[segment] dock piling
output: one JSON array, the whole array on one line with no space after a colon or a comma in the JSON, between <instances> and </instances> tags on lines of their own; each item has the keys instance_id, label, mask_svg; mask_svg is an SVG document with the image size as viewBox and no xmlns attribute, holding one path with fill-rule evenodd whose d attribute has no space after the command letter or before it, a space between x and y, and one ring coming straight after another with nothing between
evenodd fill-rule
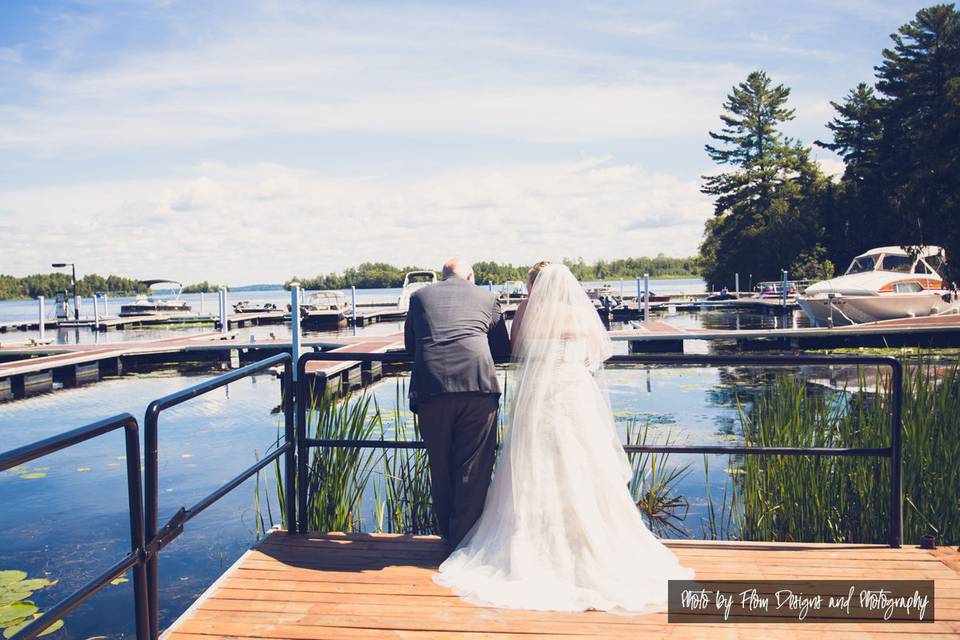
<instances>
[{"instance_id":1,"label":"dock piling","mask_svg":"<svg viewBox=\"0 0 960 640\"><path fill-rule=\"evenodd\" d=\"M226 334L229 330L229 321L227 315L226 291L224 287L219 290L219 305L220 325L221 333Z\"/></svg>"},{"instance_id":2,"label":"dock piling","mask_svg":"<svg viewBox=\"0 0 960 640\"><path fill-rule=\"evenodd\" d=\"M45 337L45 319L44 302L45 298L41 295L42 296L38 296L38 317L39 337L40 341L44 341Z\"/></svg>"},{"instance_id":3,"label":"dock piling","mask_svg":"<svg viewBox=\"0 0 960 640\"><path fill-rule=\"evenodd\" d=\"M643 277L644 281L644 295L643 318L644 322L647 322L649 319L649 274L645 273Z\"/></svg>"},{"instance_id":4,"label":"dock piling","mask_svg":"<svg viewBox=\"0 0 960 640\"><path fill-rule=\"evenodd\" d=\"M98 301L95 295L93 299L94 317L94 327L97 332L100 328L100 313Z\"/></svg>"},{"instance_id":5,"label":"dock piling","mask_svg":"<svg viewBox=\"0 0 960 640\"><path fill-rule=\"evenodd\" d=\"M735 273L735 288L734 293L739 299L740 286L739 277L739 273Z\"/></svg>"},{"instance_id":6,"label":"dock piling","mask_svg":"<svg viewBox=\"0 0 960 640\"><path fill-rule=\"evenodd\" d=\"M352 302L351 303L352 315L353 335L357 335L357 309L356 290L356 286L352 284L351 289Z\"/></svg>"},{"instance_id":7,"label":"dock piling","mask_svg":"<svg viewBox=\"0 0 960 640\"><path fill-rule=\"evenodd\" d=\"M787 292L788 274L787 270L782 270L782 303L784 308L788 307L787 306L787 300L788 296Z\"/></svg>"}]
</instances>

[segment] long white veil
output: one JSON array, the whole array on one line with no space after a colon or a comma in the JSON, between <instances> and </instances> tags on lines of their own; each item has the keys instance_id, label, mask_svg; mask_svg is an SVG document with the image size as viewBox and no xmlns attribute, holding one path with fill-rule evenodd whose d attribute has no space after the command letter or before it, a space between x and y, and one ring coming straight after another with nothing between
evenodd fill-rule
<instances>
[{"instance_id":1,"label":"long white veil","mask_svg":"<svg viewBox=\"0 0 960 640\"><path fill-rule=\"evenodd\" d=\"M543 446L553 441L553 434L536 431L552 429L542 417L561 401L557 394L587 391L576 387L591 383L589 376L583 377L583 370L593 373L593 383L599 387L599 394L585 393L582 398L602 398L594 414L609 420L606 437L616 438L603 371L603 363L613 352L612 343L595 307L574 275L564 264L550 264L540 271L531 290L523 316L518 338L516 383L510 408L510 426L505 438L512 441L507 449L512 460L517 461L536 459L542 452L526 451L527 447ZM571 385L568 376L572 368L581 372L577 382ZM513 492L523 491L523 487L514 483ZM513 473L525 473L513 465ZM618 439L615 448L623 455ZM517 429L523 430L523 435L516 433Z\"/></svg>"}]
</instances>

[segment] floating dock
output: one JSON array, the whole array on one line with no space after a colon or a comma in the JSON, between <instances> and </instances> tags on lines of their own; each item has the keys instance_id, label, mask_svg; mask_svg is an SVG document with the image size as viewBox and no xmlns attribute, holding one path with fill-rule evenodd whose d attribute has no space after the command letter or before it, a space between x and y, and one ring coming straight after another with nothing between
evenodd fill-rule
<instances>
[{"instance_id":1,"label":"floating dock","mask_svg":"<svg viewBox=\"0 0 960 640\"><path fill-rule=\"evenodd\" d=\"M405 640L422 640L438 638L481 640L561 640L659 638L701 639L706 638L793 640L857 640L905 638L950 638L960 633L960 552L946 548L928 550L859 544L825 544L686 541L665 541L683 564L695 569L697 580L738 580L750 585L759 580L854 580L934 580L936 597L935 623L858 621L842 623L767 621L744 624L715 622L668 624L666 612L627 616L600 611L562 612L498 609L470 604L431 580L447 551L444 542L433 536L340 533L291 535L274 531L236 563L160 636L164 640L212 640L216 638L323 640L401 638Z\"/></svg>"},{"instance_id":2,"label":"floating dock","mask_svg":"<svg viewBox=\"0 0 960 640\"><path fill-rule=\"evenodd\" d=\"M630 353L651 352L682 352L684 340L727 341L744 350L792 350L855 347L895 347L908 346L930 348L960 346L960 314L916 318L908 318L829 328L821 327L765 329L748 330L744 329L716 330L697 328L683 329L662 321L650 321L639 323L636 329L611 331L612 340L629 342Z\"/></svg>"}]
</instances>

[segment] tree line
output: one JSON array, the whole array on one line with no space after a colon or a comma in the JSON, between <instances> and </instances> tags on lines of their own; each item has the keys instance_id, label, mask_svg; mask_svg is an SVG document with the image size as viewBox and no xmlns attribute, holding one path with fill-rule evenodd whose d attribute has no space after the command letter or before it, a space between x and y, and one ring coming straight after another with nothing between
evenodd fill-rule
<instances>
[{"instance_id":1,"label":"tree line","mask_svg":"<svg viewBox=\"0 0 960 640\"><path fill-rule=\"evenodd\" d=\"M65 292L69 295L73 296L73 286L71 274L56 272L44 274L34 274L22 277L0 274L0 299L32 299L42 295L53 299L57 294ZM106 293L116 295L130 295L147 292L148 287L139 280L113 275L103 276L96 274L87 274L77 280L77 291L80 296L90 297L97 293Z\"/></svg>"},{"instance_id":2,"label":"tree line","mask_svg":"<svg viewBox=\"0 0 960 640\"><path fill-rule=\"evenodd\" d=\"M721 130L708 132L712 142L704 148L712 160L730 170L703 178L702 192L714 197L714 216L708 220L700 250L704 278L713 286L731 285L734 273L753 274L754 280L779 278L781 268L798 278L829 278L856 255L874 246L897 245L909 248L926 244L941 245L956 264L948 275L956 279L960 257L960 15L954 4L940 4L919 10L913 19L891 35L892 46L883 50L872 85L862 81L840 101L831 103L837 114L827 125L832 139L813 142L842 156L846 168L840 180L829 180L811 158L811 148L783 134L782 125L796 117L788 103L790 88L774 83L763 70L754 71L729 94L723 105Z\"/></svg>"},{"instance_id":3,"label":"tree line","mask_svg":"<svg viewBox=\"0 0 960 640\"><path fill-rule=\"evenodd\" d=\"M567 259L563 260L579 280L586 281L617 279L632 279L647 273L652 277L695 277L701 274L697 257L676 258L668 257L661 254L653 258L645 257L598 261L589 263L580 258L576 260ZM306 289L344 289L353 286L360 288L394 288L402 286L405 274L410 271L431 270L409 266L401 267L379 262L368 262L349 268L340 273L330 273L312 278L293 277L283 285L289 289L291 282L298 282ZM526 281L530 265L481 261L473 263L476 282L483 284L490 282L500 284L509 281Z\"/></svg>"}]
</instances>

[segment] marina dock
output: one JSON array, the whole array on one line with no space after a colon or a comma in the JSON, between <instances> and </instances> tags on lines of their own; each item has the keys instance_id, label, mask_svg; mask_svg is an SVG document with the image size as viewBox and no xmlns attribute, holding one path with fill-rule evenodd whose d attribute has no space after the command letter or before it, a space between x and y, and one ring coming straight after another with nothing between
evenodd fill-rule
<instances>
[{"instance_id":1,"label":"marina dock","mask_svg":"<svg viewBox=\"0 0 960 640\"><path fill-rule=\"evenodd\" d=\"M730 638L788 640L860 640L874 638L948 638L960 635L960 551L944 548L929 550L860 544L757 543L683 540L666 542L684 565L695 568L697 580L743 580L747 585L762 579L825 579L934 580L936 592L936 622L926 624L865 621L836 624L817 622L691 623L667 625L667 614L623 615L597 611L559 612L498 609L468 604L431 580L446 552L444 544L434 536L329 533L294 535L274 531L237 561L161 636L165 640L212 640L216 638L329 640L401 638L415 640L439 637L476 640L520 640L533 637L557 640L661 638Z\"/></svg>"},{"instance_id":2,"label":"marina dock","mask_svg":"<svg viewBox=\"0 0 960 640\"><path fill-rule=\"evenodd\" d=\"M910 346L926 348L960 346L960 314L901 319L834 327L810 327L763 329L740 329L718 330L694 328L680 328L663 321L640 322L635 329L611 331L612 340L629 342L630 353L649 352L682 352L684 340L727 341L744 350L780 350L821 349L847 347L889 347Z\"/></svg>"}]
</instances>

